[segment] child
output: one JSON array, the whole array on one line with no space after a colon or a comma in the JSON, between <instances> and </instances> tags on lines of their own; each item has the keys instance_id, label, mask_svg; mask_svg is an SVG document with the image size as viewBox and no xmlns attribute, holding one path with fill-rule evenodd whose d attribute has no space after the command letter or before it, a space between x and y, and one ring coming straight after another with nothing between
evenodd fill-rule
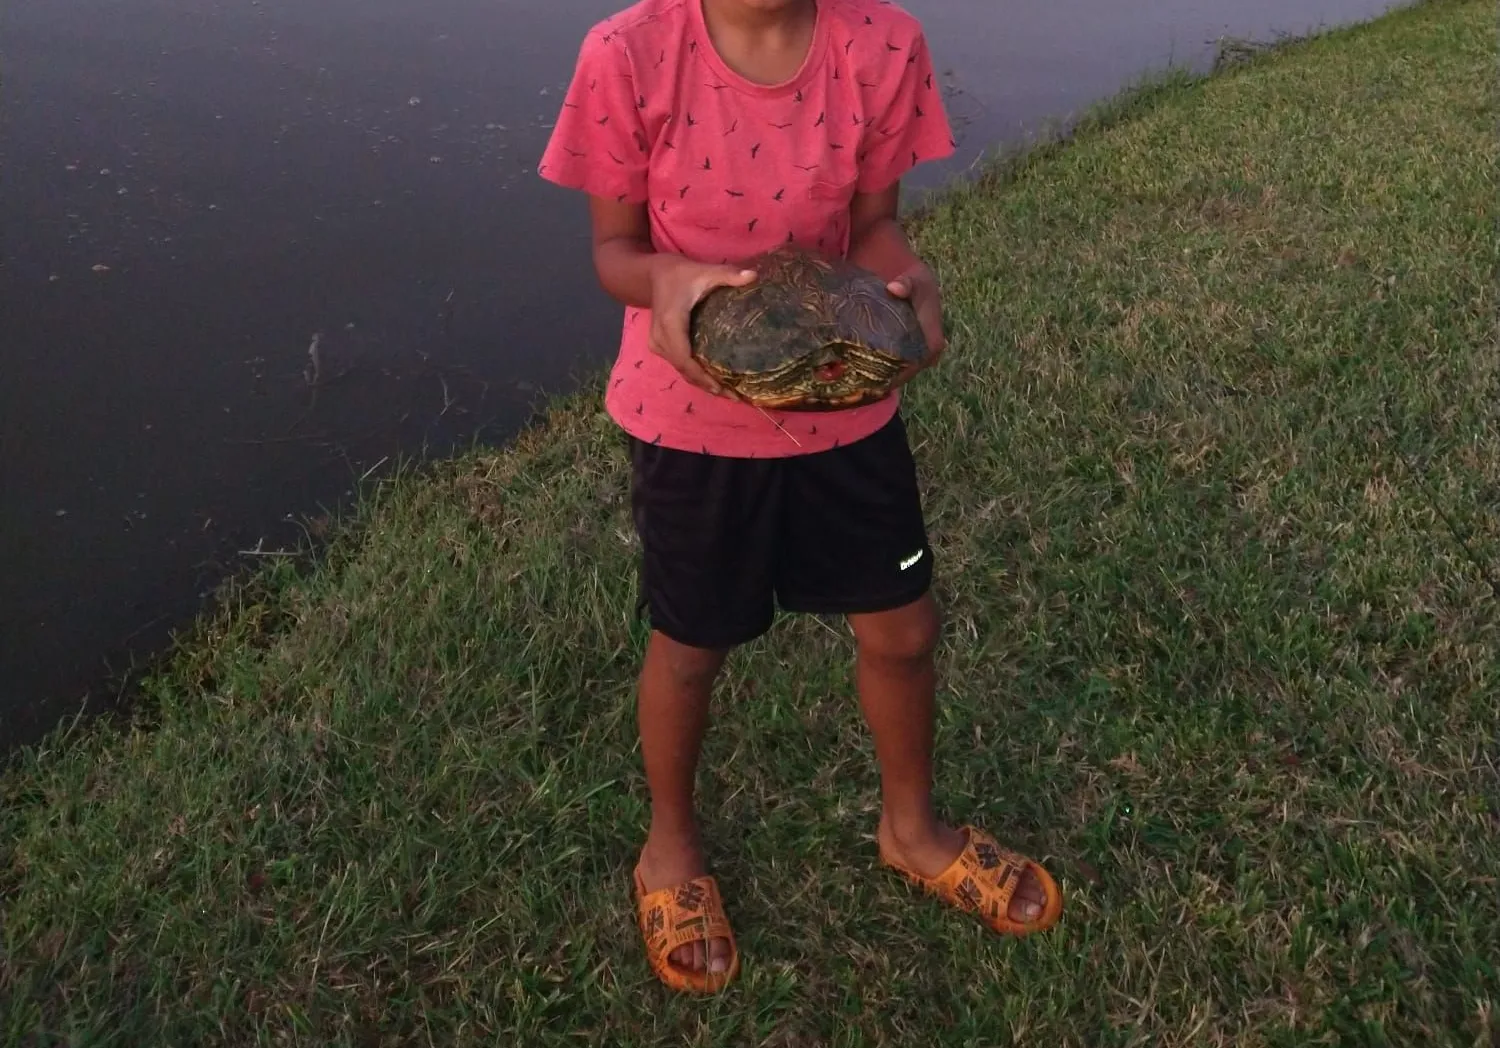
<instances>
[{"instance_id":1,"label":"child","mask_svg":"<svg viewBox=\"0 0 1500 1048\"><path fill-rule=\"evenodd\" d=\"M828 413L767 414L723 392L689 354L688 312L710 289L756 279L735 262L784 243L846 257L886 278L892 294L911 299L935 352L945 344L934 274L913 254L896 219L900 177L914 164L950 154L953 144L920 25L891 0L641 0L590 29L538 173L590 196L594 266L604 290L626 305L619 355L607 384L606 406L631 443L633 518L644 548L644 595L653 629L639 682L639 728L653 815L635 876L640 929L653 972L671 988L701 992L719 990L740 970L734 936L702 851L692 796L712 685L729 650L769 629L775 609L847 615L857 641L857 684L881 769L883 810L877 837L882 861L939 897L976 914L997 931L1023 934L1050 926L1060 914L1061 894L1044 870L971 826L958 830L940 821L931 804L935 645L940 624L931 594L932 558L897 394L875 404Z\"/></svg>"}]
</instances>

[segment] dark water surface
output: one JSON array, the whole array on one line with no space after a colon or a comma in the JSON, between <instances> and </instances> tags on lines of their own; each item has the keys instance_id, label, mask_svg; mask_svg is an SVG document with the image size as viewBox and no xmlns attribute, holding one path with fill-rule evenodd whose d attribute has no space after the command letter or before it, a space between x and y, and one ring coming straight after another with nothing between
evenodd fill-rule
<instances>
[{"instance_id":1,"label":"dark water surface","mask_svg":"<svg viewBox=\"0 0 1500 1048\"><path fill-rule=\"evenodd\" d=\"M611 0L319 0L11 0L0 9L0 712L0 753L35 737L72 711L109 702L101 683L185 622L222 573L299 536L291 520L340 503L358 477L399 455L441 454L477 439L500 442L525 422L539 390L562 391L612 356L619 313L599 292L588 267L585 205L532 173L585 28L619 5ZM1220 36L1262 38L1373 17L1393 5L1381 0L1023 0L906 0L927 27L960 145L960 156L915 180L927 186L960 172L976 158L1170 63L1204 69ZM315 333L320 361L316 397L307 375Z\"/></svg>"}]
</instances>

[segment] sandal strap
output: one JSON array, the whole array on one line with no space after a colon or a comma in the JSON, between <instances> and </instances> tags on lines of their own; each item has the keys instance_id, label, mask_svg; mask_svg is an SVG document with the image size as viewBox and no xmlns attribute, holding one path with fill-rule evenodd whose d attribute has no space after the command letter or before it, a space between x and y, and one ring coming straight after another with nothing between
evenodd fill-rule
<instances>
[{"instance_id":1,"label":"sandal strap","mask_svg":"<svg viewBox=\"0 0 1500 1048\"><path fill-rule=\"evenodd\" d=\"M1033 864L1029 859L1000 845L993 837L978 828L970 826L964 828L969 841L948 875L951 879L953 894L968 907L991 920L1004 919L1008 913L1011 900L1025 873Z\"/></svg>"},{"instance_id":2,"label":"sandal strap","mask_svg":"<svg viewBox=\"0 0 1500 1048\"><path fill-rule=\"evenodd\" d=\"M711 874L694 878L672 887L641 894L638 905L640 928L653 969L671 965L670 954L680 946L720 938L733 941L731 927L724 910L717 882Z\"/></svg>"},{"instance_id":3,"label":"sandal strap","mask_svg":"<svg viewBox=\"0 0 1500 1048\"><path fill-rule=\"evenodd\" d=\"M1023 855L1000 845L993 836L971 824L961 828L966 840L963 849L947 869L935 877L925 878L894 863L895 868L928 892L976 915L996 930L1022 933L1037 928L1048 927L1056 920L1061 908L1061 895L1052 879L1040 865ZM1010 902L1027 871L1034 873L1047 895L1042 914L1028 925L1009 918Z\"/></svg>"}]
</instances>

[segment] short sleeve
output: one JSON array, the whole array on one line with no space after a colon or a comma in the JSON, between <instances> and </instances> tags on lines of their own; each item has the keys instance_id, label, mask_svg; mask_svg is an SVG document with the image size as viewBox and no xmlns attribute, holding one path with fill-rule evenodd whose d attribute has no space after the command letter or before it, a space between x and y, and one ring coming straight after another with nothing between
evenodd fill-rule
<instances>
[{"instance_id":1,"label":"short sleeve","mask_svg":"<svg viewBox=\"0 0 1500 1048\"><path fill-rule=\"evenodd\" d=\"M557 120L538 167L538 174L546 180L599 197L639 202L647 198L648 143L639 113L631 63L625 41L620 33L607 33L596 27L585 38Z\"/></svg>"},{"instance_id":2,"label":"short sleeve","mask_svg":"<svg viewBox=\"0 0 1500 1048\"><path fill-rule=\"evenodd\" d=\"M904 50L889 50L890 60L899 66L887 69L867 102L872 120L865 134L863 151L859 159L858 191L868 193L883 191L918 164L951 156L955 146L928 50L925 35L918 30Z\"/></svg>"}]
</instances>

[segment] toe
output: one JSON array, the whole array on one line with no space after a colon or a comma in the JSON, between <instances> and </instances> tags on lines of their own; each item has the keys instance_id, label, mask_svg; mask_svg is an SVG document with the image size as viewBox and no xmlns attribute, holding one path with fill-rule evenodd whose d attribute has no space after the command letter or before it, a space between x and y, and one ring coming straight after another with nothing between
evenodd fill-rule
<instances>
[{"instance_id":1,"label":"toe","mask_svg":"<svg viewBox=\"0 0 1500 1048\"><path fill-rule=\"evenodd\" d=\"M717 973L723 973L729 971L732 957L729 941L724 938L714 938L710 944L708 967L710 972Z\"/></svg>"},{"instance_id":2,"label":"toe","mask_svg":"<svg viewBox=\"0 0 1500 1048\"><path fill-rule=\"evenodd\" d=\"M1009 908L1009 917L1016 922L1028 923L1034 921L1041 916L1046 902L1046 895L1041 883L1033 871L1028 870L1023 874L1021 882L1012 898Z\"/></svg>"}]
</instances>

